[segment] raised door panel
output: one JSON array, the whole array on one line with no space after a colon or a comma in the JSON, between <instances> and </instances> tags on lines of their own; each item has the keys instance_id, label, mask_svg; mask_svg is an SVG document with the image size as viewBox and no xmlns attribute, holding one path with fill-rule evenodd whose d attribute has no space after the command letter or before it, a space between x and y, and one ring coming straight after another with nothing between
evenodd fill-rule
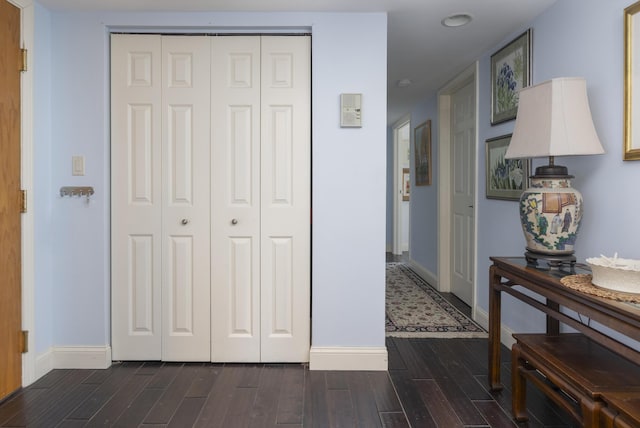
<instances>
[{"instance_id":1,"label":"raised door panel","mask_svg":"<svg viewBox=\"0 0 640 428\"><path fill-rule=\"evenodd\" d=\"M262 331L261 360L265 362L303 362L309 360L310 336L310 101L310 38L305 36L284 37L272 36L262 36L261 91L261 265L261 327Z\"/></svg>"},{"instance_id":2,"label":"raised door panel","mask_svg":"<svg viewBox=\"0 0 640 428\"><path fill-rule=\"evenodd\" d=\"M210 271L209 262L210 240L210 170L209 166L210 152L209 134L210 58L209 38L204 36L183 37L179 36L162 36L162 69L163 83L161 108L163 113L162 154L162 259L163 273L162 304L163 322L162 359L166 361L210 361Z\"/></svg>"},{"instance_id":3,"label":"raised door panel","mask_svg":"<svg viewBox=\"0 0 640 428\"><path fill-rule=\"evenodd\" d=\"M161 168L161 123L160 102L161 98L160 65L161 46L160 35L111 35L111 134L112 242L112 355L114 360L156 360L161 358L161 200L160 186Z\"/></svg>"},{"instance_id":4,"label":"raised door panel","mask_svg":"<svg viewBox=\"0 0 640 428\"><path fill-rule=\"evenodd\" d=\"M212 155L211 159L212 173L211 193L212 197L212 250L211 257L212 279L212 361L260 362L260 132L260 37L224 36L212 38L212 108L211 125Z\"/></svg>"},{"instance_id":5,"label":"raised door panel","mask_svg":"<svg viewBox=\"0 0 640 428\"><path fill-rule=\"evenodd\" d=\"M473 256L475 237L475 220L474 215L475 191L475 96L472 83L469 83L453 95L452 102L453 115L452 122L452 160L453 164L452 175L453 205L452 240L452 266L451 291L465 302L471 306L473 302L474 260Z\"/></svg>"}]
</instances>

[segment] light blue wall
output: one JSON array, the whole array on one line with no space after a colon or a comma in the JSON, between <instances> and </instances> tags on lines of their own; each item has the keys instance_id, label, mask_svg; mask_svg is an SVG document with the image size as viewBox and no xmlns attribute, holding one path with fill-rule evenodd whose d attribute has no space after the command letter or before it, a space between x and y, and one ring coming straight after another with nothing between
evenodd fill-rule
<instances>
[{"instance_id":1,"label":"light blue wall","mask_svg":"<svg viewBox=\"0 0 640 428\"><path fill-rule=\"evenodd\" d=\"M433 277L437 277L438 249L438 233L437 229L438 221L438 206L437 201L438 179L438 157L439 149L437 144L438 136L437 101L435 97L426 100L418 104L411 113L411 170L415 172L415 160L414 151L415 147L414 134L415 128L426 121L431 119L432 149L432 158L431 185L425 186L415 186L415 177L412 177L412 193L410 219L410 255L412 262L417 264L425 270L431 273Z\"/></svg>"},{"instance_id":2,"label":"light blue wall","mask_svg":"<svg viewBox=\"0 0 640 428\"><path fill-rule=\"evenodd\" d=\"M640 200L635 189L640 180L640 162L622 162L623 128L623 9L633 2L629 0L563 0L557 2L528 25L505 37L502 41L479 57L479 80L478 173L476 178L478 185L477 226L478 251L477 270L477 304L481 310L488 312L488 272L491 256L523 255L525 245L518 217L518 207L516 202L485 199L485 139L513 132L514 120L495 126L490 126L490 55L528 28L533 28L532 83L538 83L554 77L581 76L586 78L593 119L606 154L595 156L558 158L555 163L566 165L574 176L573 185L582 192L585 202L585 215L576 248L576 256L581 263L588 257L618 252L621 257L640 259L640 232L637 226L637 217L640 210ZM505 295L503 302L503 323L514 331L540 331L544 326L544 318L540 313ZM412 249L422 265L437 266L437 253L424 251L431 243L435 222L421 226L426 216L412 212ZM412 194L412 204L423 209L437 204L435 192L422 194L418 190ZM413 111L412 117L426 118L422 104ZM434 106L436 99L435 95L426 99L424 105ZM431 110L425 114L435 118L435 112ZM534 168L545 161L534 160Z\"/></svg>"},{"instance_id":3,"label":"light blue wall","mask_svg":"<svg viewBox=\"0 0 640 428\"><path fill-rule=\"evenodd\" d=\"M103 346L110 343L110 205L108 28L180 29L190 31L310 30L312 34L313 216L312 273L312 342L314 346L384 346L384 282L386 131L386 14L272 13L159 13L51 12L37 5L35 60L36 68L35 115L40 119L35 137L36 191L36 349L40 354L52 346ZM363 92L363 127L359 129L339 129L339 94L344 92ZM88 204L82 199L60 198L54 195L64 185L92 185L96 192ZM74 154L86 156L86 176L71 176L71 158ZM122 170L118 165L113 165L114 174Z\"/></svg>"}]
</instances>

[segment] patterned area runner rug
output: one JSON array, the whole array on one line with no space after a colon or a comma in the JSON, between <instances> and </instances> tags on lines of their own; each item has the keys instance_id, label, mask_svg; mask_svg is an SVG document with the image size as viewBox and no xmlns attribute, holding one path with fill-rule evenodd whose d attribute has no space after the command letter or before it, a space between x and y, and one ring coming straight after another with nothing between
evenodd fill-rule
<instances>
[{"instance_id":1,"label":"patterned area runner rug","mask_svg":"<svg viewBox=\"0 0 640 428\"><path fill-rule=\"evenodd\" d=\"M386 335L393 337L436 338L482 338L487 337L486 331L448 302L432 287L404 263L392 262L386 264Z\"/></svg>"}]
</instances>

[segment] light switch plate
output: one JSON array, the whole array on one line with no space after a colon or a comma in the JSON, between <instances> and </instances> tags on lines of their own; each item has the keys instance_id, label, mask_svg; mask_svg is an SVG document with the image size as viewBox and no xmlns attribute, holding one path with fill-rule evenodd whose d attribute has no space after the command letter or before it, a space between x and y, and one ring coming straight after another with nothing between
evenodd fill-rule
<instances>
[{"instance_id":1,"label":"light switch plate","mask_svg":"<svg viewBox=\"0 0 640 428\"><path fill-rule=\"evenodd\" d=\"M75 176L84 176L85 174L85 163L84 156L73 156L72 159L72 175Z\"/></svg>"}]
</instances>

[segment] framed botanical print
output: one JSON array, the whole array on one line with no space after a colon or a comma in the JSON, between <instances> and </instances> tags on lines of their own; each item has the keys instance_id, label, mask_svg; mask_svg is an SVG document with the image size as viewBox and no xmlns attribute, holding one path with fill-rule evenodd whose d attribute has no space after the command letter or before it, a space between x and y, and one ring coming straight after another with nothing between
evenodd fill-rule
<instances>
[{"instance_id":1,"label":"framed botanical print","mask_svg":"<svg viewBox=\"0 0 640 428\"><path fill-rule=\"evenodd\" d=\"M512 134L508 134L486 140L486 198L494 199L519 200L522 193L528 186L531 164L531 159L505 159L505 155L510 142Z\"/></svg>"},{"instance_id":2,"label":"framed botanical print","mask_svg":"<svg viewBox=\"0 0 640 428\"><path fill-rule=\"evenodd\" d=\"M518 91L530 84L531 66L531 28L516 38L491 56L491 124L493 125L516 118L518 102Z\"/></svg>"},{"instance_id":3,"label":"framed botanical print","mask_svg":"<svg viewBox=\"0 0 640 428\"><path fill-rule=\"evenodd\" d=\"M414 157L415 163L414 172L416 186L431 185L431 172L432 168L431 157L431 120L427 120L427 121L417 126L414 130Z\"/></svg>"}]
</instances>

